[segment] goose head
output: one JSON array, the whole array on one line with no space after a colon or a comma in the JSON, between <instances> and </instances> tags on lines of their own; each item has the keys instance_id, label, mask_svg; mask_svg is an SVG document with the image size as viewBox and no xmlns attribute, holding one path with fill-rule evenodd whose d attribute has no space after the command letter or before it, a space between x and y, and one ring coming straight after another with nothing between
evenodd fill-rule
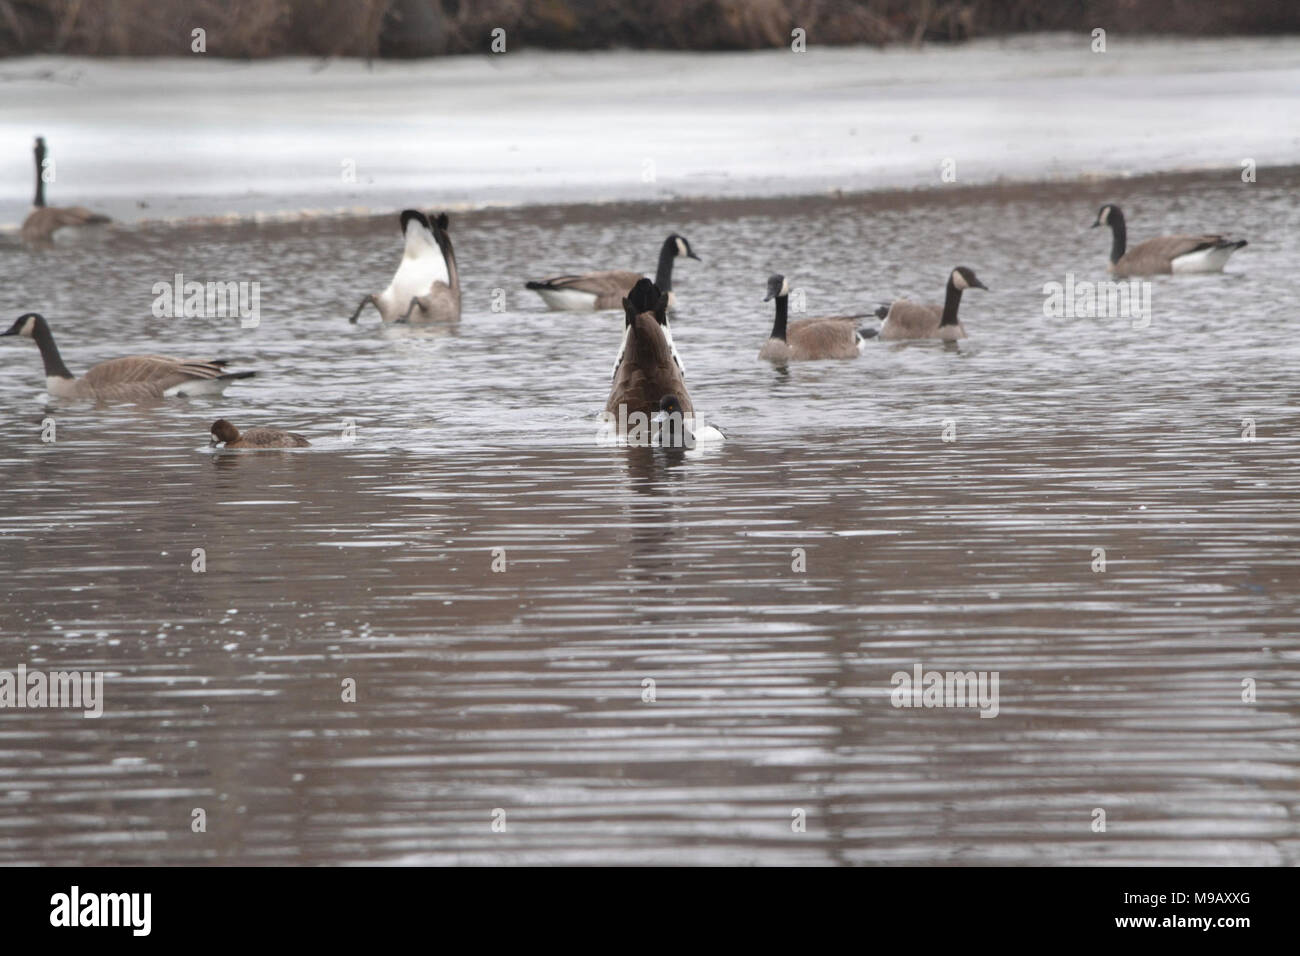
<instances>
[{"instance_id":1,"label":"goose head","mask_svg":"<svg viewBox=\"0 0 1300 956\"><path fill-rule=\"evenodd\" d=\"M214 447L221 443L230 443L238 440L240 434L237 428L227 420L219 419L212 424L210 431L211 435L209 444Z\"/></svg>"},{"instance_id":2,"label":"goose head","mask_svg":"<svg viewBox=\"0 0 1300 956\"><path fill-rule=\"evenodd\" d=\"M674 256L682 256L698 261L702 261L699 256L694 253L689 242L684 236L674 233L669 236L665 242L665 246L671 247Z\"/></svg>"},{"instance_id":3,"label":"goose head","mask_svg":"<svg viewBox=\"0 0 1300 956\"><path fill-rule=\"evenodd\" d=\"M46 325L44 317L35 312L22 315L12 324L8 330L0 334L0 336L22 336L34 339L38 327Z\"/></svg>"},{"instance_id":4,"label":"goose head","mask_svg":"<svg viewBox=\"0 0 1300 956\"><path fill-rule=\"evenodd\" d=\"M1105 225L1110 225L1112 221L1112 216L1117 218L1122 217L1119 207L1113 204L1108 203L1101 206L1094 222L1092 228Z\"/></svg>"},{"instance_id":5,"label":"goose head","mask_svg":"<svg viewBox=\"0 0 1300 956\"><path fill-rule=\"evenodd\" d=\"M787 280L783 275L775 274L769 277L767 287L767 293L763 301L769 301L775 298L789 296L790 288Z\"/></svg>"},{"instance_id":6,"label":"goose head","mask_svg":"<svg viewBox=\"0 0 1300 956\"><path fill-rule=\"evenodd\" d=\"M970 288L975 288L987 291L987 287L979 280L971 269L960 265L954 269L950 275L949 283L958 290L964 290Z\"/></svg>"}]
</instances>

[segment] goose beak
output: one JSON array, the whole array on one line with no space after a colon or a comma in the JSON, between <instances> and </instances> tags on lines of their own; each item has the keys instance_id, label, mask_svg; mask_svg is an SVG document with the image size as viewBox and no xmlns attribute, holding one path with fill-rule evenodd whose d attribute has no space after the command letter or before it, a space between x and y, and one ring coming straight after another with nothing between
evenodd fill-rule
<instances>
[{"instance_id":1,"label":"goose beak","mask_svg":"<svg viewBox=\"0 0 1300 956\"><path fill-rule=\"evenodd\" d=\"M702 261L699 256L692 251L687 253L687 257L693 259L697 261Z\"/></svg>"},{"instance_id":2,"label":"goose beak","mask_svg":"<svg viewBox=\"0 0 1300 956\"><path fill-rule=\"evenodd\" d=\"M774 298L774 294L770 290L765 296L763 300L765 302L772 300Z\"/></svg>"},{"instance_id":3,"label":"goose beak","mask_svg":"<svg viewBox=\"0 0 1300 956\"><path fill-rule=\"evenodd\" d=\"M1095 222L1091 225L1091 228L1095 228L1099 226L1101 222L1097 221L1093 221Z\"/></svg>"},{"instance_id":4,"label":"goose beak","mask_svg":"<svg viewBox=\"0 0 1300 956\"><path fill-rule=\"evenodd\" d=\"M989 291L987 286L977 279L975 279L973 285L976 288L983 289L981 290Z\"/></svg>"}]
</instances>

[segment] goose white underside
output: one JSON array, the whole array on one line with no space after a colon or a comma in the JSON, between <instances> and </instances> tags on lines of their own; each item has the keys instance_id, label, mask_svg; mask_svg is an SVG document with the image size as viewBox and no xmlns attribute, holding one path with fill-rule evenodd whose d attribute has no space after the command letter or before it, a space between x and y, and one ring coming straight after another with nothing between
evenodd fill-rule
<instances>
[{"instance_id":1,"label":"goose white underside","mask_svg":"<svg viewBox=\"0 0 1300 956\"><path fill-rule=\"evenodd\" d=\"M412 219L407 225L405 246L403 258L388 288L378 297L381 301L381 312L388 315L390 309L404 315L413 299L427 294L435 282L440 282L450 288L450 271L432 232L421 225L418 220Z\"/></svg>"},{"instance_id":2,"label":"goose white underside","mask_svg":"<svg viewBox=\"0 0 1300 956\"><path fill-rule=\"evenodd\" d=\"M190 382L185 382L163 391L164 397L188 397L221 395L230 383L231 379L196 379Z\"/></svg>"},{"instance_id":3,"label":"goose white underside","mask_svg":"<svg viewBox=\"0 0 1300 956\"><path fill-rule=\"evenodd\" d=\"M571 288L561 289L546 289L533 289L543 300L550 311L596 311L597 295L593 293ZM669 308L676 308L675 293L669 291ZM622 307L617 305L600 311L612 311Z\"/></svg>"},{"instance_id":4,"label":"goose white underside","mask_svg":"<svg viewBox=\"0 0 1300 956\"><path fill-rule=\"evenodd\" d=\"M652 429L653 433L647 442L635 428L630 441L629 434L619 434L617 423L604 419L597 434L597 444L602 446L661 447L659 430L657 426ZM684 422L693 439L693 444L710 446L725 443L726 437L722 431L713 425L701 424L697 429L696 424L698 420L694 417L685 417Z\"/></svg>"},{"instance_id":5,"label":"goose white underside","mask_svg":"<svg viewBox=\"0 0 1300 956\"><path fill-rule=\"evenodd\" d=\"M1218 272L1223 270L1228 260L1236 249L1232 247L1220 247L1200 250L1179 256L1171 260L1171 272L1176 273L1197 273Z\"/></svg>"},{"instance_id":6,"label":"goose white underside","mask_svg":"<svg viewBox=\"0 0 1300 956\"><path fill-rule=\"evenodd\" d=\"M549 310L556 311L596 311L597 294L575 289L533 289L543 299Z\"/></svg>"}]
</instances>

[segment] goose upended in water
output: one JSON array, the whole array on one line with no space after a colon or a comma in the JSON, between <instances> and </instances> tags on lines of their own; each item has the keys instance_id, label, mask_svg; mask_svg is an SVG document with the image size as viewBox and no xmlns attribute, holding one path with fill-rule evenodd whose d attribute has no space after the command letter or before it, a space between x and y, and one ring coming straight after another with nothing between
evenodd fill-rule
<instances>
[{"instance_id":1,"label":"goose upended in water","mask_svg":"<svg viewBox=\"0 0 1300 956\"><path fill-rule=\"evenodd\" d=\"M624 298L625 322L623 342L615 368L605 413L612 421L626 423L633 414L640 413L646 421L660 410L661 399L668 394L676 396L685 415L694 415L680 363L676 359L667 328L668 296L643 276ZM620 431L625 431L625 425L620 424Z\"/></svg>"},{"instance_id":2,"label":"goose upended in water","mask_svg":"<svg viewBox=\"0 0 1300 956\"><path fill-rule=\"evenodd\" d=\"M949 274L944 305L915 303L908 300L899 300L878 310L876 314L884 320L879 333L880 340L936 339L951 340L966 338L966 333L958 318L958 309L963 291L970 288L988 290L968 267L957 267Z\"/></svg>"},{"instance_id":3,"label":"goose upended in water","mask_svg":"<svg viewBox=\"0 0 1300 956\"><path fill-rule=\"evenodd\" d=\"M805 318L788 324L788 300L790 288L785 276L777 274L769 277L765 301L775 300L775 319L771 335L760 351L758 358L775 362L833 359L852 359L860 355L867 336L857 330L856 321L861 316L825 317Z\"/></svg>"},{"instance_id":4,"label":"goose upended in water","mask_svg":"<svg viewBox=\"0 0 1300 956\"><path fill-rule=\"evenodd\" d=\"M1145 241L1127 250L1126 223L1122 212L1116 204L1105 204L1100 209L1092 227L1107 225L1112 229L1112 246L1108 271L1114 274L1131 276L1182 273L1201 273L1222 271L1233 252L1247 245L1247 240L1231 240L1215 234L1161 236Z\"/></svg>"},{"instance_id":5,"label":"goose upended in water","mask_svg":"<svg viewBox=\"0 0 1300 956\"><path fill-rule=\"evenodd\" d=\"M310 446L310 442L301 435L272 428L257 427L241 432L227 419L217 419L210 428L211 437L209 445L216 446L220 444L229 449L261 449L306 447Z\"/></svg>"},{"instance_id":6,"label":"goose upended in water","mask_svg":"<svg viewBox=\"0 0 1300 956\"><path fill-rule=\"evenodd\" d=\"M91 211L83 207L46 207L44 192L45 181L43 175L47 150L43 138L38 137L35 142L34 154L36 165L36 187L33 210L26 218L21 226L20 235L25 242L32 243L50 242L55 232L60 228L103 224L111 222L109 217Z\"/></svg>"},{"instance_id":7,"label":"goose upended in water","mask_svg":"<svg viewBox=\"0 0 1300 956\"><path fill-rule=\"evenodd\" d=\"M431 221L420 211L408 209L400 214L401 229L405 239L403 258L389 286L382 293L365 295L348 321L355 324L367 304L375 305L384 323L404 321L423 322L452 322L460 320L461 293L455 256L448 232L449 218L444 212Z\"/></svg>"},{"instance_id":8,"label":"goose upended in water","mask_svg":"<svg viewBox=\"0 0 1300 956\"><path fill-rule=\"evenodd\" d=\"M607 270L578 275L562 275L526 283L526 288L537 292L545 302L549 309L555 311L597 311L619 309L631 290L644 276L629 270ZM672 288L673 263L679 255L699 261L686 238L675 233L668 236L661 248L654 284L660 291L667 294L669 307L674 308L676 303Z\"/></svg>"},{"instance_id":9,"label":"goose upended in water","mask_svg":"<svg viewBox=\"0 0 1300 956\"><path fill-rule=\"evenodd\" d=\"M95 365L80 377L74 376L63 362L47 322L39 313L26 313L18 318L2 336L18 335L34 339L42 356L46 377L46 389L50 396L61 398L91 398L110 401L136 401L174 397L220 394L231 381L255 376L254 371L226 372L224 360L185 359L154 355L142 355L109 360Z\"/></svg>"}]
</instances>

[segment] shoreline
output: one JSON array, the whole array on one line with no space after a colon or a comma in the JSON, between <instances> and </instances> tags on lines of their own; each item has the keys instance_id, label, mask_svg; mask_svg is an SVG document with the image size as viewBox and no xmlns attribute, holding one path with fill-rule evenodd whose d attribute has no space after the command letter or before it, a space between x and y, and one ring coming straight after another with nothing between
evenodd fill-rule
<instances>
[{"instance_id":1,"label":"shoreline","mask_svg":"<svg viewBox=\"0 0 1300 956\"><path fill-rule=\"evenodd\" d=\"M780 215L796 207L802 211L814 211L819 207L857 206L867 211L908 208L944 203L956 205L1027 198L1092 197L1099 202L1161 188L1214 184L1228 186L1240 182L1240 170L1207 168L1147 172L1129 175L1090 175L1072 178L1009 180L990 183L853 190L824 190L819 192L717 196L684 196L655 199L627 199L520 202L461 202L421 207L477 219L507 219L523 213L568 222L600 223L624 218L628 210L655 209L669 219L733 218L746 215ZM144 232L195 229L269 229L310 225L355 227L366 232L377 224L386 224L399 210L398 206L386 209L359 207L290 210L117 221L107 228L114 231ZM1275 184L1290 182L1300 189L1300 163L1256 169L1256 182ZM17 240L18 224L0 225L0 236Z\"/></svg>"}]
</instances>

